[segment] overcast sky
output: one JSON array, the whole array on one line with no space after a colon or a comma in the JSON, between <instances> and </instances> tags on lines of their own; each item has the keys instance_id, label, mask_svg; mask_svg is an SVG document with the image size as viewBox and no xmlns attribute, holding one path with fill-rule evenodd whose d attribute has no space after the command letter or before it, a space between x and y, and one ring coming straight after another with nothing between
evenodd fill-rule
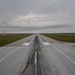
<instances>
[{"instance_id":1,"label":"overcast sky","mask_svg":"<svg viewBox=\"0 0 75 75\"><path fill-rule=\"evenodd\" d=\"M37 32L75 32L75 0L0 0L0 31L5 30L10 30L14 31L12 30L18 31L20 30L32 32L36 31Z\"/></svg>"}]
</instances>

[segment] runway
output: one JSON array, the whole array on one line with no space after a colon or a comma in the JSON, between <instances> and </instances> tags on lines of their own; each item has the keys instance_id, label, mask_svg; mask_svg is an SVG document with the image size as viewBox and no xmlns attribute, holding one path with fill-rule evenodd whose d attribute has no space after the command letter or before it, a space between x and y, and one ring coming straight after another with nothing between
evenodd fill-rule
<instances>
[{"instance_id":1,"label":"runway","mask_svg":"<svg viewBox=\"0 0 75 75\"><path fill-rule=\"evenodd\" d=\"M41 44L42 47L40 47L42 52L41 53L40 55L42 55L44 60L45 61L41 60L43 61L39 60L43 63L40 64L44 64L41 66L43 67L46 69L43 71L42 71L42 75L75 75L75 60L74 56L75 58L74 54L75 52L73 48L73 50L66 45L66 43L59 42L57 41L53 41L52 43L52 39L49 39L49 38L41 36L44 40L44 41L40 38ZM50 45L44 45L41 43L45 41L46 42L50 43L48 44ZM42 70L44 69L42 67ZM51 40L51 42L49 41ZM72 55L73 53L73 57Z\"/></svg>"},{"instance_id":2,"label":"runway","mask_svg":"<svg viewBox=\"0 0 75 75\"><path fill-rule=\"evenodd\" d=\"M31 36L30 37L22 39L22 40L12 43L6 46L0 48L0 75L20 75L24 68L25 68L26 62L28 58L29 53L30 53L33 46L33 38L35 37ZM26 42L30 42L30 45L28 46L24 46L23 43L28 43ZM29 40L30 39L32 40Z\"/></svg>"},{"instance_id":3,"label":"runway","mask_svg":"<svg viewBox=\"0 0 75 75\"><path fill-rule=\"evenodd\" d=\"M38 40L37 39L35 44L35 40L34 42L36 35L33 35L18 41L10 44L6 46L0 48L0 75L75 75L75 48L71 46L71 47L65 43L64 42L60 42L44 36L42 35L37 34Z\"/></svg>"}]
</instances>

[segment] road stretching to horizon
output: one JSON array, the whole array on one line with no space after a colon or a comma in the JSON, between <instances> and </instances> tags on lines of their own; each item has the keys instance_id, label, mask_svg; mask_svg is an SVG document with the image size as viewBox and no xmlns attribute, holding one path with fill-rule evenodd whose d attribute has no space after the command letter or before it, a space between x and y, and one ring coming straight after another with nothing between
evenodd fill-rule
<instances>
[{"instance_id":1,"label":"road stretching to horizon","mask_svg":"<svg viewBox=\"0 0 75 75\"><path fill-rule=\"evenodd\" d=\"M38 34L35 34L20 40L7 45L2 47L0 47L0 75L75 75L75 48L71 46L66 43L57 41L42 35Z\"/></svg>"}]
</instances>

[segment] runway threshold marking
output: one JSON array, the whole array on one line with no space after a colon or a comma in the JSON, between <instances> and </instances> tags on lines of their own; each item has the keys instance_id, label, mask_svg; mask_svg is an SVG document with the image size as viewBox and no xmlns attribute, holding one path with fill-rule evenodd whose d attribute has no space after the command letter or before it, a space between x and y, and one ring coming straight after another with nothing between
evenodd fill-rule
<instances>
[{"instance_id":1,"label":"runway threshold marking","mask_svg":"<svg viewBox=\"0 0 75 75\"><path fill-rule=\"evenodd\" d=\"M30 44L30 42L26 42L26 43L21 44L24 46L29 46Z\"/></svg>"},{"instance_id":2,"label":"runway threshold marking","mask_svg":"<svg viewBox=\"0 0 75 75\"><path fill-rule=\"evenodd\" d=\"M75 65L75 62L63 53L62 53L59 49L52 45L53 47L63 55Z\"/></svg>"},{"instance_id":3,"label":"runway threshold marking","mask_svg":"<svg viewBox=\"0 0 75 75\"><path fill-rule=\"evenodd\" d=\"M47 42L43 42L43 45L51 45Z\"/></svg>"}]
</instances>

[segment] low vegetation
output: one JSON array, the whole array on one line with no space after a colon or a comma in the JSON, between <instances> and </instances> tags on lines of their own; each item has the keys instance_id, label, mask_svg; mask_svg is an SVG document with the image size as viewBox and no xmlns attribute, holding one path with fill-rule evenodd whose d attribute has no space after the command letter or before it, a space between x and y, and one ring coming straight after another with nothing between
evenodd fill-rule
<instances>
[{"instance_id":1,"label":"low vegetation","mask_svg":"<svg viewBox=\"0 0 75 75\"><path fill-rule=\"evenodd\" d=\"M70 42L75 43L75 34L42 34L53 39L60 41L66 42Z\"/></svg>"},{"instance_id":2,"label":"low vegetation","mask_svg":"<svg viewBox=\"0 0 75 75\"><path fill-rule=\"evenodd\" d=\"M31 34L4 34L6 35L0 34L0 47L10 43L21 39L26 37L30 35Z\"/></svg>"}]
</instances>

